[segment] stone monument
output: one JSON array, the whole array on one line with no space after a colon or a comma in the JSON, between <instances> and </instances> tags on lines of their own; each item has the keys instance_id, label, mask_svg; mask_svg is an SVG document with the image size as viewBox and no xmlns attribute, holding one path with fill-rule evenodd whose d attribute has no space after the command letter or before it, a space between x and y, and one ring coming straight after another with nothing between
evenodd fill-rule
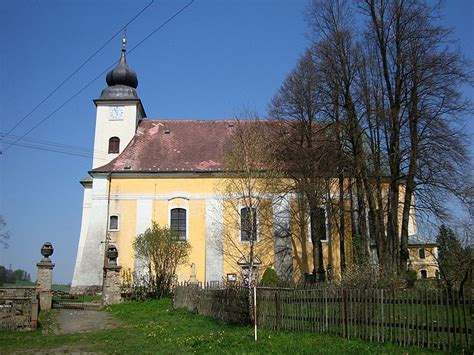
<instances>
[{"instance_id":1,"label":"stone monument","mask_svg":"<svg viewBox=\"0 0 474 355\"><path fill-rule=\"evenodd\" d=\"M190 286L191 285L198 285L199 283L196 276L196 268L194 263L192 263L191 266L191 273L189 281Z\"/></svg>"},{"instance_id":2,"label":"stone monument","mask_svg":"<svg viewBox=\"0 0 474 355\"><path fill-rule=\"evenodd\" d=\"M53 253L54 251L52 244L49 242L47 242L42 245L41 252L43 258L37 265L38 272L37 279L37 283L36 290L39 301L40 310L44 310L51 309L52 305L52 292L51 288L52 284L52 271L55 265L49 258Z\"/></svg>"},{"instance_id":3,"label":"stone monument","mask_svg":"<svg viewBox=\"0 0 474 355\"><path fill-rule=\"evenodd\" d=\"M106 264L104 267L104 279L102 295L102 301L103 305L108 305L120 303L122 299L121 298L120 285L121 287L120 278L120 272L122 267L117 265L118 249L113 245L109 245L106 252L107 260Z\"/></svg>"}]
</instances>

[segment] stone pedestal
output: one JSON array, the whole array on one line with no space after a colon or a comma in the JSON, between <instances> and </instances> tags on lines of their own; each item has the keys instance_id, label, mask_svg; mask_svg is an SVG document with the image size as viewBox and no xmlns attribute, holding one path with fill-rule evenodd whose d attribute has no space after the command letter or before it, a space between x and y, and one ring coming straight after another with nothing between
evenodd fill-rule
<instances>
[{"instance_id":1,"label":"stone pedestal","mask_svg":"<svg viewBox=\"0 0 474 355\"><path fill-rule=\"evenodd\" d=\"M52 303L52 293L51 289L52 283L52 271L55 265L48 259L44 258L41 262L37 263L38 272L37 279L37 293L39 300L41 310L51 309Z\"/></svg>"},{"instance_id":2,"label":"stone pedestal","mask_svg":"<svg viewBox=\"0 0 474 355\"><path fill-rule=\"evenodd\" d=\"M113 265L108 265L104 267L104 279L102 295L102 302L104 306L114 304L120 303L122 301L121 296L121 292L120 288L121 284L120 277L121 266Z\"/></svg>"}]
</instances>

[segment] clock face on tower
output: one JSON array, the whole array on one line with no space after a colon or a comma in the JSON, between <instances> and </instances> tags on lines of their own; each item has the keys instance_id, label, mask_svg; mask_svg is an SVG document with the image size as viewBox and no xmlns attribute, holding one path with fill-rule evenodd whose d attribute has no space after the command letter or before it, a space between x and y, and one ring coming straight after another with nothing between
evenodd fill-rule
<instances>
[{"instance_id":1,"label":"clock face on tower","mask_svg":"<svg viewBox=\"0 0 474 355\"><path fill-rule=\"evenodd\" d=\"M124 106L110 106L109 111L109 120L119 120L123 119L124 113Z\"/></svg>"}]
</instances>

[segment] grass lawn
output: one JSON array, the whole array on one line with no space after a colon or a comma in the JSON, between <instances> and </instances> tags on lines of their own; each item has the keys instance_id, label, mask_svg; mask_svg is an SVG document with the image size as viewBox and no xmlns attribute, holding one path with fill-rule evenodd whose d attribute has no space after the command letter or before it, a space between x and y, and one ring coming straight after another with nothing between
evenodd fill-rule
<instances>
[{"instance_id":1,"label":"grass lawn","mask_svg":"<svg viewBox=\"0 0 474 355\"><path fill-rule=\"evenodd\" d=\"M43 334L39 332L0 332L0 353L23 352L27 350L57 351L61 352L76 351L114 353L150 353L171 354L194 353L241 353L330 354L424 354L433 352L414 348L403 348L390 344L370 343L361 341L347 340L334 336L309 333L259 331L259 342L253 341L253 328L225 325L216 322L208 317L198 316L184 310L172 310L170 299L142 302L128 302L110 307L107 311L117 317L122 322L118 328L94 332L65 335ZM55 324L52 320L48 324ZM54 316L54 310L50 315Z\"/></svg>"}]
</instances>

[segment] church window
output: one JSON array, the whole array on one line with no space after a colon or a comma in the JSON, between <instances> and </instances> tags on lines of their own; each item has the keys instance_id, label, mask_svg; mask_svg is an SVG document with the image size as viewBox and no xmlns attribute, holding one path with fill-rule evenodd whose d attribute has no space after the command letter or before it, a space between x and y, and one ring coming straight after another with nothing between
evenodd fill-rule
<instances>
[{"instance_id":1,"label":"church window","mask_svg":"<svg viewBox=\"0 0 474 355\"><path fill-rule=\"evenodd\" d=\"M425 250L424 248L420 248L419 251L419 258L421 259L425 259Z\"/></svg>"},{"instance_id":2,"label":"church window","mask_svg":"<svg viewBox=\"0 0 474 355\"><path fill-rule=\"evenodd\" d=\"M111 231L115 231L119 229L118 218L118 216L117 215L114 215L110 216L109 226L109 230Z\"/></svg>"},{"instance_id":3,"label":"church window","mask_svg":"<svg viewBox=\"0 0 474 355\"><path fill-rule=\"evenodd\" d=\"M110 154L115 154L119 153L120 143L120 139L117 137L113 137L109 139L109 143L108 152Z\"/></svg>"},{"instance_id":4,"label":"church window","mask_svg":"<svg viewBox=\"0 0 474 355\"><path fill-rule=\"evenodd\" d=\"M257 227L257 212L256 208L243 207L240 211L240 234L241 242L249 242L253 231L254 236L257 236L258 232Z\"/></svg>"},{"instance_id":5,"label":"church window","mask_svg":"<svg viewBox=\"0 0 474 355\"><path fill-rule=\"evenodd\" d=\"M420 275L421 279L426 279L427 277L427 270L423 270L425 269L421 270L420 271Z\"/></svg>"},{"instance_id":6,"label":"church window","mask_svg":"<svg viewBox=\"0 0 474 355\"><path fill-rule=\"evenodd\" d=\"M177 235L177 239L181 241L185 241L186 239L186 209L180 208L175 208L171 210L171 219L170 224L172 232L173 230Z\"/></svg>"},{"instance_id":7,"label":"church window","mask_svg":"<svg viewBox=\"0 0 474 355\"><path fill-rule=\"evenodd\" d=\"M322 241L326 241L327 239L327 228L326 213L325 209L321 207L316 210L316 222L319 233L320 236ZM312 240L311 239L311 222L309 212L308 210L308 239Z\"/></svg>"}]
</instances>

